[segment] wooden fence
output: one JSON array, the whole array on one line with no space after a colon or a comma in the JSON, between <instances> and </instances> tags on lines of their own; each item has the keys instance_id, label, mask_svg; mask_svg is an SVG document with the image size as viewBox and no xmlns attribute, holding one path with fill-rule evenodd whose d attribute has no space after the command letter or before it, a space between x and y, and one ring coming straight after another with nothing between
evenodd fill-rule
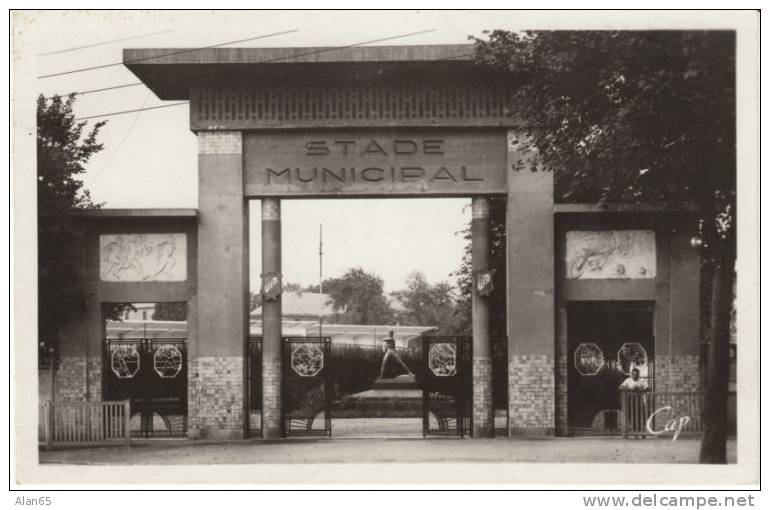
<instances>
[{"instance_id":1,"label":"wooden fence","mask_svg":"<svg viewBox=\"0 0 770 510\"><path fill-rule=\"evenodd\" d=\"M88 445L123 442L127 447L130 443L130 401L90 402L45 402L40 405L40 421L42 425L39 429L41 439L45 444L46 449L50 449L55 445Z\"/></svg>"}]
</instances>

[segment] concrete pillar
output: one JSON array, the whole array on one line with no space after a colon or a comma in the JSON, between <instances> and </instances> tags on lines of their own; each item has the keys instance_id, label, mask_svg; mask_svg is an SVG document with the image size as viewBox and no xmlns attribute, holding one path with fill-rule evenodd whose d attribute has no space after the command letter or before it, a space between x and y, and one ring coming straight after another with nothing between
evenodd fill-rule
<instances>
[{"instance_id":1,"label":"concrete pillar","mask_svg":"<svg viewBox=\"0 0 770 510\"><path fill-rule=\"evenodd\" d=\"M532 168L526 154L521 151L517 132L509 131L508 136L508 189L506 219L507 261L507 323L509 366L509 435L553 435L555 427L556 388L555 373L555 273L553 193L553 174L540 168Z\"/></svg>"},{"instance_id":2,"label":"concrete pillar","mask_svg":"<svg viewBox=\"0 0 770 510\"><path fill-rule=\"evenodd\" d=\"M262 369L262 393L263 397L262 412L263 438L277 438L282 437L281 400L282 308L282 298L281 293L271 297L268 287L275 284L275 277L281 278L281 229L280 200L273 198L264 198L261 205L262 219L262 291L263 305L262 328L263 332Z\"/></svg>"},{"instance_id":3,"label":"concrete pillar","mask_svg":"<svg viewBox=\"0 0 770 510\"><path fill-rule=\"evenodd\" d=\"M197 346L190 346L190 384L194 386L190 392L190 437L229 439L243 437L245 416L244 409L244 348L249 329L248 258L248 205L243 195L242 156L242 137L239 131L198 132L199 152L199 215L198 238L198 291Z\"/></svg>"},{"instance_id":4,"label":"concrete pillar","mask_svg":"<svg viewBox=\"0 0 770 510\"><path fill-rule=\"evenodd\" d=\"M488 275L490 252L490 211L489 200L485 197L473 197L472 202L472 265L474 276L472 299L472 327L473 343L472 347L473 373L473 434L475 438L494 437L494 409L492 393L492 363L490 326L489 297L480 293L480 285L485 283L478 277Z\"/></svg>"}]
</instances>

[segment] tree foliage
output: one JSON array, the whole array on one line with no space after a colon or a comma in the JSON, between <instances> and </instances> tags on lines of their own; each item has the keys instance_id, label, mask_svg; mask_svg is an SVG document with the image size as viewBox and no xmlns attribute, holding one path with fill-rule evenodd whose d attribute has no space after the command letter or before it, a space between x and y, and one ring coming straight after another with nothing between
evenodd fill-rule
<instances>
[{"instance_id":1,"label":"tree foliage","mask_svg":"<svg viewBox=\"0 0 770 510\"><path fill-rule=\"evenodd\" d=\"M323 291L330 295L335 313L334 322L349 324L392 324L394 317L394 312L388 302L383 289L383 280L377 276L366 272L360 266L349 270L341 277L324 280Z\"/></svg>"},{"instance_id":2,"label":"tree foliage","mask_svg":"<svg viewBox=\"0 0 770 510\"><path fill-rule=\"evenodd\" d=\"M597 202L693 203L714 215L734 212L735 188L735 41L733 32L655 31L565 31L516 33L493 30L487 40L476 40L477 62L509 72L516 89L511 110L523 123L525 136L521 141L523 147L537 152L530 163L555 171L556 201Z\"/></svg>"},{"instance_id":3,"label":"tree foliage","mask_svg":"<svg viewBox=\"0 0 770 510\"><path fill-rule=\"evenodd\" d=\"M187 321L187 302L157 302L155 305L151 319L154 321Z\"/></svg>"},{"instance_id":4,"label":"tree foliage","mask_svg":"<svg viewBox=\"0 0 770 510\"><path fill-rule=\"evenodd\" d=\"M490 268L495 270L494 277L494 290L489 299L492 335L496 339L505 337L506 333L507 300L506 285L506 226L505 222L506 206L505 197L493 196L489 198L490 204L490 253L489 264ZM462 260L460 268L453 274L456 278L459 295L455 313L457 318L454 334L468 335L472 333L471 326L473 271L472 264L472 237L470 222L460 233L466 241Z\"/></svg>"},{"instance_id":5,"label":"tree foliage","mask_svg":"<svg viewBox=\"0 0 770 510\"><path fill-rule=\"evenodd\" d=\"M406 289L392 293L392 294L404 308L396 312L396 321L401 325L435 326L440 334L450 334L454 332L460 319L456 313L457 302L454 288L447 282L429 283L423 273L414 271L409 275L406 282Z\"/></svg>"},{"instance_id":6,"label":"tree foliage","mask_svg":"<svg viewBox=\"0 0 770 510\"><path fill-rule=\"evenodd\" d=\"M691 228L703 238L704 279L710 280L702 308L708 316L708 350L703 419L702 462L725 463L727 386L729 374L729 319L736 255L736 215L735 32L727 31L567 31L489 32L487 40L475 39L477 63L505 72L515 90L510 110L521 121L522 135L519 144L529 168L553 171L556 202L629 202L694 206L698 216Z\"/></svg>"},{"instance_id":7,"label":"tree foliage","mask_svg":"<svg viewBox=\"0 0 770 510\"><path fill-rule=\"evenodd\" d=\"M57 96L46 100L41 94L37 101L37 197L38 227L38 287L39 297L38 310L39 342L44 343L54 343L62 325L84 310L84 293L78 276L79 266L74 250L75 230L70 215L72 209L83 209L99 207L91 199L78 177L85 172L85 165L94 154L102 150L103 146L97 142L97 135L105 122L96 123L90 131L86 131L87 122L77 122L73 112L74 94L64 99Z\"/></svg>"}]
</instances>

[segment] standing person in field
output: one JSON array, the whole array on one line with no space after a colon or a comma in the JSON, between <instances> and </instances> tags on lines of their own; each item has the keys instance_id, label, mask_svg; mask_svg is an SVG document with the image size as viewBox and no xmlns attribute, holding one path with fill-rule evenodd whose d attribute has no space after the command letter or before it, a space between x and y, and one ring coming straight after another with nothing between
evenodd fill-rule
<instances>
[{"instance_id":1,"label":"standing person in field","mask_svg":"<svg viewBox=\"0 0 770 510\"><path fill-rule=\"evenodd\" d=\"M409 368L403 361L397 352L395 346L395 341L393 337L393 331L389 331L389 337L383 339L383 348L384 355L382 361L379 379L393 379L400 375L414 375Z\"/></svg>"}]
</instances>

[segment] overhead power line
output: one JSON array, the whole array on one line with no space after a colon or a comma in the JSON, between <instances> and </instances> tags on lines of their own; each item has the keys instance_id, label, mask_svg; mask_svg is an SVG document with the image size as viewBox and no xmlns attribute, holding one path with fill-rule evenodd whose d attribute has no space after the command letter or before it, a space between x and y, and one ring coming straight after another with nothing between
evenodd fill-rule
<instances>
[{"instance_id":1,"label":"overhead power line","mask_svg":"<svg viewBox=\"0 0 770 510\"><path fill-rule=\"evenodd\" d=\"M114 157L119 153L122 146L135 127L140 116L151 95L151 91L148 90L141 108L135 115L132 122L116 147L109 156L107 160L95 174L89 180L89 185L95 183L98 178L110 164Z\"/></svg>"},{"instance_id":2,"label":"overhead power line","mask_svg":"<svg viewBox=\"0 0 770 510\"><path fill-rule=\"evenodd\" d=\"M171 107L188 104L188 101L179 102L148 107L126 110L119 111L108 113L93 115L82 117L75 118L74 120L79 121L92 119L97 118L113 116L131 113L144 111Z\"/></svg>"},{"instance_id":3,"label":"overhead power line","mask_svg":"<svg viewBox=\"0 0 770 510\"><path fill-rule=\"evenodd\" d=\"M430 29L421 31L372 40L364 41L344 46L324 48L303 53L291 55L283 57L278 57L259 62L257 64L267 63L271 63L333 51L337 51L348 48L403 38L411 36L424 34L435 31L435 29ZM71 94L75 94L80 96L95 93L118 89L145 85L140 81L136 82L83 91L69 92L65 94L57 94L60 96L66 96ZM209 70L166 78L157 80L159 83L167 80L176 81L180 79L199 76L218 72L218 70ZM451 58L457 58L469 55L460 55ZM52 96L45 98L49 100ZM440 61L445 59L436 59Z\"/></svg>"},{"instance_id":4,"label":"overhead power line","mask_svg":"<svg viewBox=\"0 0 770 510\"><path fill-rule=\"evenodd\" d=\"M37 56L39 57L52 55L79 50L95 47L121 42L157 35L165 33L173 32L172 28L167 30L159 31L135 36L118 39L115 39L107 41L80 46L57 50L38 54Z\"/></svg>"},{"instance_id":5,"label":"overhead power line","mask_svg":"<svg viewBox=\"0 0 770 510\"><path fill-rule=\"evenodd\" d=\"M189 104L189 101L182 101L174 103L150 107L127 110L76 118L74 120L79 121L125 114L143 111ZM284 90L303 86L313 84L328 82L334 82L340 80L341 76L336 76L320 80L311 80L303 82L296 82L289 85L274 85L259 87L255 87L254 90L280 89ZM455 60L473 56L475 53L466 53L438 59L428 60L424 62L438 62ZM381 71L371 71L375 76L382 76ZM390 70L395 72L395 69Z\"/></svg>"},{"instance_id":6,"label":"overhead power line","mask_svg":"<svg viewBox=\"0 0 770 510\"><path fill-rule=\"evenodd\" d=\"M217 47L245 42L298 32L298 28L291 30L279 32L257 36L239 40L226 42L210 46L180 50L164 54L132 60L81 68L55 73L38 76L37 79L42 79L88 71L107 68L132 63L140 62L185 53L189 53Z\"/></svg>"}]
</instances>

